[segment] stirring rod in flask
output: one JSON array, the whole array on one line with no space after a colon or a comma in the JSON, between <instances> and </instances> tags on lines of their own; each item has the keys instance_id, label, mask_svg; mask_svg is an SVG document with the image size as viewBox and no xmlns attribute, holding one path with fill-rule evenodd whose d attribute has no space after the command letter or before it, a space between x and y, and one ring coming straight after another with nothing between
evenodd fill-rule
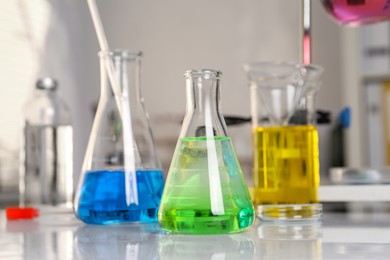
<instances>
[{"instance_id":1,"label":"stirring rod in flask","mask_svg":"<svg viewBox=\"0 0 390 260\"><path fill-rule=\"evenodd\" d=\"M105 60L106 69L112 88L115 98L118 110L123 123L124 152L125 176L126 180L125 183L126 201L127 205L134 203L138 206L139 202L137 184L137 180L135 168L135 161L134 146L132 138L133 137L132 128L130 127L131 121L131 113L129 107L129 103L128 96L124 97L122 94L119 82L115 76L115 70L114 65L111 59L108 56ZM96 3L94 0L87 0L89 8L98 39L100 47L102 51L109 51L108 41L105 34Z\"/></svg>"},{"instance_id":2,"label":"stirring rod in flask","mask_svg":"<svg viewBox=\"0 0 390 260\"><path fill-rule=\"evenodd\" d=\"M210 140L214 137L211 117L210 104L209 97L205 97L207 98L205 108L205 121L206 139L208 155L208 166L209 182L210 192L211 210L214 215L221 215L225 214L224 207L223 197L221 185L219 168L218 163L217 153L214 139Z\"/></svg>"}]
</instances>

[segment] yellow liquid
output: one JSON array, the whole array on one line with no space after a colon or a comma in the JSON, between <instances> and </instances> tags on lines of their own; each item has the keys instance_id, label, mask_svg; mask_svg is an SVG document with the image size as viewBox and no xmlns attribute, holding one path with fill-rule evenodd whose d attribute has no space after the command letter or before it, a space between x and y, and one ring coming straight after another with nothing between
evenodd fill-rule
<instances>
[{"instance_id":1,"label":"yellow liquid","mask_svg":"<svg viewBox=\"0 0 390 260\"><path fill-rule=\"evenodd\" d=\"M318 197L317 192L319 184L319 167L318 134L315 126L279 126L275 127L258 128L253 130L254 156L254 167L253 171L254 181L254 202L257 205L272 204L301 204L318 203Z\"/></svg>"}]
</instances>

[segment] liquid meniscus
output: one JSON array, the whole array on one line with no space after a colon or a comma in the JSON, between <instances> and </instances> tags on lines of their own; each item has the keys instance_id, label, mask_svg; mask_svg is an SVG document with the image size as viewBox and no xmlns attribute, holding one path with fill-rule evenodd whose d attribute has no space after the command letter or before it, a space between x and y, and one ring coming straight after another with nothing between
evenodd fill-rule
<instances>
[{"instance_id":1,"label":"liquid meniscus","mask_svg":"<svg viewBox=\"0 0 390 260\"><path fill-rule=\"evenodd\" d=\"M319 170L318 133L314 126L280 126L254 129L253 135L254 145L254 201L256 205L269 204L309 204L318 202Z\"/></svg>"},{"instance_id":2,"label":"liquid meniscus","mask_svg":"<svg viewBox=\"0 0 390 260\"><path fill-rule=\"evenodd\" d=\"M79 200L76 210L76 214L80 220L86 223L93 224L105 224L127 222L157 222L157 213L164 185L162 170L137 170L136 173L139 205L134 204L126 205L125 171L121 170L102 170L100 171L91 171L85 172L84 181L81 188Z\"/></svg>"},{"instance_id":3,"label":"liquid meniscus","mask_svg":"<svg viewBox=\"0 0 390 260\"><path fill-rule=\"evenodd\" d=\"M165 189L158 216L160 225L165 229L171 232L193 234L204 234L235 233L247 228L254 222L254 211L252 202L230 139L229 137L215 137L211 139L203 137L180 138L174 155L166 183ZM216 170L219 175L224 207L224 214L214 214L212 210L211 204L209 171L210 163L218 166ZM209 156L210 151L207 149L211 147L215 147L216 157ZM218 160L211 163L210 160Z\"/></svg>"}]
</instances>

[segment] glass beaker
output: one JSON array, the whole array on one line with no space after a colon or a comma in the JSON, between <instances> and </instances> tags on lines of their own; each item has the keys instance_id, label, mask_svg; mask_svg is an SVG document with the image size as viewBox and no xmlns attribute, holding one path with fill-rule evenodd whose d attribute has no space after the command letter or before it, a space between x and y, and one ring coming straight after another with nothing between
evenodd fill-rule
<instances>
[{"instance_id":1,"label":"glass beaker","mask_svg":"<svg viewBox=\"0 0 390 260\"><path fill-rule=\"evenodd\" d=\"M124 50L99 52L101 76L101 93L90 137L85 156L74 205L77 217L86 223L99 224L105 224L123 222L157 222L157 212L160 202L164 183L162 170L156 152L152 134L140 89L140 72L141 52L135 53ZM115 76L121 88L121 93L113 93L106 71L105 59L112 59L115 67Z\"/></svg>"},{"instance_id":2,"label":"glass beaker","mask_svg":"<svg viewBox=\"0 0 390 260\"><path fill-rule=\"evenodd\" d=\"M241 231L249 227L254 222L254 208L238 161L230 138L227 134L225 122L220 112L220 80L222 72L214 70L193 70L185 72L187 97L186 113L179 138L170 167L159 211L158 219L160 224L164 229L174 233L203 234L232 233Z\"/></svg>"},{"instance_id":3,"label":"glass beaker","mask_svg":"<svg viewBox=\"0 0 390 260\"><path fill-rule=\"evenodd\" d=\"M244 65L244 69L249 77L251 92L252 131L253 141L253 158L254 202L257 207L257 215L264 220L311 220L319 218L322 213L322 206L318 202L319 168L318 134L315 126L316 114L315 98L318 88L317 80L323 69L315 65L304 65L292 63L274 62L260 62Z\"/></svg>"}]
</instances>

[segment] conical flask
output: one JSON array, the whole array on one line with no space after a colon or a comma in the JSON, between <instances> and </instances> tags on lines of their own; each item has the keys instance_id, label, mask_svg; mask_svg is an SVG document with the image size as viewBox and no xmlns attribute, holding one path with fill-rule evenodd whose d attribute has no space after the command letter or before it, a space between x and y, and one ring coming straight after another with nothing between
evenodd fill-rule
<instances>
[{"instance_id":1,"label":"conical flask","mask_svg":"<svg viewBox=\"0 0 390 260\"><path fill-rule=\"evenodd\" d=\"M225 122L221 114L219 105L220 97L220 79L223 73L213 70L192 70L185 73L186 80L187 102L186 113L179 138L170 167L159 211L158 219L161 226L166 230L174 233L203 234L233 233L245 230L254 222L254 208L238 161L230 138L227 134Z\"/></svg>"},{"instance_id":2,"label":"conical flask","mask_svg":"<svg viewBox=\"0 0 390 260\"><path fill-rule=\"evenodd\" d=\"M157 222L157 213L163 189L163 175L159 161L157 157L152 134L140 90L140 71L141 53L135 53L124 50L99 52L101 75L101 93L90 137L85 156L81 175L79 179L79 184L74 203L75 212L78 218L87 223L96 224L103 224L127 222ZM106 71L105 63L107 59L113 59L117 81L121 87L120 93L113 93Z\"/></svg>"}]
</instances>

